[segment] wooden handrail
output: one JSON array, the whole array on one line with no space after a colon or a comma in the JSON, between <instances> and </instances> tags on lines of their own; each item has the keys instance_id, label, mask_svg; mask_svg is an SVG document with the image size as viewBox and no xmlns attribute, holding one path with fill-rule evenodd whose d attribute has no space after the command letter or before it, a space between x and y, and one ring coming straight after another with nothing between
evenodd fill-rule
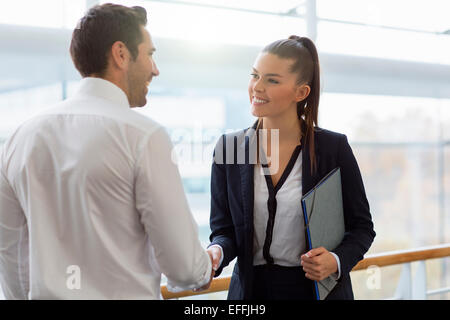
<instances>
[{"instance_id":1,"label":"wooden handrail","mask_svg":"<svg viewBox=\"0 0 450 320\"><path fill-rule=\"evenodd\" d=\"M366 258L360 261L352 270L353 271L363 270L368 268L370 266L376 266L380 267L393 265L417 261L424 260L446 257L450 256L450 244L445 244L441 245L408 250L385 252L387 253L376 254L370 255Z\"/></svg>"},{"instance_id":2,"label":"wooden handrail","mask_svg":"<svg viewBox=\"0 0 450 320\"><path fill-rule=\"evenodd\" d=\"M358 263L352 270L352 272L366 269L371 266L376 266L381 267L417 261L424 260L447 257L450 256L450 243L441 245L407 250L386 252L384 253L369 255ZM165 285L161 286L161 292L164 299L169 299L180 298L189 296L200 295L224 291L228 290L231 277L227 276L228 277L220 277L213 280L209 289L201 292L185 291L174 293L168 291Z\"/></svg>"}]
</instances>

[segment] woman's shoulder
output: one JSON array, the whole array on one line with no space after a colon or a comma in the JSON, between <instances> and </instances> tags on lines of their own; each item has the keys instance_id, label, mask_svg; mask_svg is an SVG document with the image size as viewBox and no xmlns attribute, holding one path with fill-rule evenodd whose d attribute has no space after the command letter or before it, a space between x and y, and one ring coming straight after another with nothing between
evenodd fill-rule
<instances>
[{"instance_id":1,"label":"woman's shoulder","mask_svg":"<svg viewBox=\"0 0 450 320\"><path fill-rule=\"evenodd\" d=\"M315 139L322 140L325 142L329 141L330 142L334 142L346 139L346 135L345 134L333 131L318 127L315 127L314 132Z\"/></svg>"},{"instance_id":2,"label":"woman's shoulder","mask_svg":"<svg viewBox=\"0 0 450 320\"><path fill-rule=\"evenodd\" d=\"M217 140L216 145L214 149L214 158L218 157L220 159L229 159L226 157L230 157L231 154L239 155L240 153L245 155L245 143L247 135L249 135L251 130L248 130L252 128L247 128L236 131L223 133Z\"/></svg>"},{"instance_id":3,"label":"woman's shoulder","mask_svg":"<svg viewBox=\"0 0 450 320\"><path fill-rule=\"evenodd\" d=\"M327 154L339 154L343 149L347 149L348 143L347 138L345 134L325 129L316 127L314 133L315 131L315 137L314 141L316 146L316 151L320 153Z\"/></svg>"},{"instance_id":4,"label":"woman's shoulder","mask_svg":"<svg viewBox=\"0 0 450 320\"><path fill-rule=\"evenodd\" d=\"M238 130L224 133L219 137L219 141L223 140L228 141L232 141L233 139L237 139L237 141L244 141L245 137L252 136L256 132L254 128L250 127Z\"/></svg>"}]
</instances>

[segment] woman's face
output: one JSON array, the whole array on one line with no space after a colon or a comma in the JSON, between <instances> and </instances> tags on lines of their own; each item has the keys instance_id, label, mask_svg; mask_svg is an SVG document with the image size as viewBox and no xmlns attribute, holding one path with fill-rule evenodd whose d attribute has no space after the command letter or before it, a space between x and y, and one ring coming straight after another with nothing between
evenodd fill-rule
<instances>
[{"instance_id":1,"label":"woman's face","mask_svg":"<svg viewBox=\"0 0 450 320\"><path fill-rule=\"evenodd\" d=\"M248 88L249 95L251 106L251 113L256 117L275 117L287 112L296 112L297 102L305 99L309 93L309 85L297 85L298 75L290 72L290 68L295 60L281 58L276 55L269 53L260 53L255 61Z\"/></svg>"}]
</instances>

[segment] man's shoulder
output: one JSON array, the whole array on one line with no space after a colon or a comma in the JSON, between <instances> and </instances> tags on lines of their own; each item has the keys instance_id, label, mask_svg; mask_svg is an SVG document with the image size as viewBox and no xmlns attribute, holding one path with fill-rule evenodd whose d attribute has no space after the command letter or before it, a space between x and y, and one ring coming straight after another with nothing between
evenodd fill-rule
<instances>
[{"instance_id":1,"label":"man's shoulder","mask_svg":"<svg viewBox=\"0 0 450 320\"><path fill-rule=\"evenodd\" d=\"M37 133L46 131L47 129L56 130L55 123L60 121L60 125L67 121L71 122L74 116L92 116L107 119L107 121L102 122L104 127L99 127L100 130L108 130L107 126L112 126L115 128L121 128L118 132L125 132L138 141L146 141L153 136L157 132L164 131L157 135L159 137L167 135L166 129L156 121L142 114L130 109L115 109L114 112L108 112L108 104L97 101L97 108L94 110L89 110L82 100L67 99L52 105L34 114L26 119L12 131L4 141L2 148L4 151L14 145L20 144L25 141L28 141L30 136L35 136Z\"/></svg>"},{"instance_id":2,"label":"man's shoulder","mask_svg":"<svg viewBox=\"0 0 450 320\"><path fill-rule=\"evenodd\" d=\"M145 115L133 110L130 110L130 118L128 124L135 127L139 129L145 134L149 134L153 133L159 129L164 129L164 128L160 123L153 119Z\"/></svg>"},{"instance_id":3,"label":"man's shoulder","mask_svg":"<svg viewBox=\"0 0 450 320\"><path fill-rule=\"evenodd\" d=\"M156 121L147 116L132 109L121 108L117 108L117 106L111 106L111 103L102 99L98 99L95 97L81 99L77 98L64 100L56 104L44 111L38 116L65 114L89 115L98 116L110 119L117 123L132 127L142 132L142 134L147 135L152 133L163 127ZM92 110L89 108L95 106Z\"/></svg>"}]
</instances>

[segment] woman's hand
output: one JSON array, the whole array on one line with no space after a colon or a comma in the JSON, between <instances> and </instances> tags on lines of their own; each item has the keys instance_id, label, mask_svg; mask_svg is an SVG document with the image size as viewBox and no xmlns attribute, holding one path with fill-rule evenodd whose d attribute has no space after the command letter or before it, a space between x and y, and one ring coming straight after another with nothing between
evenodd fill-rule
<instances>
[{"instance_id":1,"label":"woman's hand","mask_svg":"<svg viewBox=\"0 0 450 320\"><path fill-rule=\"evenodd\" d=\"M195 292L198 292L203 291L209 289L210 286L216 271L217 271L221 257L221 249L220 249L216 246L212 246L206 250L211 260L212 264L212 268L210 281L205 285L203 287L192 290Z\"/></svg>"},{"instance_id":2,"label":"woman's hand","mask_svg":"<svg viewBox=\"0 0 450 320\"><path fill-rule=\"evenodd\" d=\"M328 277L329 275L338 271L338 267L337 262L334 256L327 250L323 247L319 247L311 250L303 255L301 257L301 264L305 273L306 278L311 280L320 281Z\"/></svg>"}]
</instances>

